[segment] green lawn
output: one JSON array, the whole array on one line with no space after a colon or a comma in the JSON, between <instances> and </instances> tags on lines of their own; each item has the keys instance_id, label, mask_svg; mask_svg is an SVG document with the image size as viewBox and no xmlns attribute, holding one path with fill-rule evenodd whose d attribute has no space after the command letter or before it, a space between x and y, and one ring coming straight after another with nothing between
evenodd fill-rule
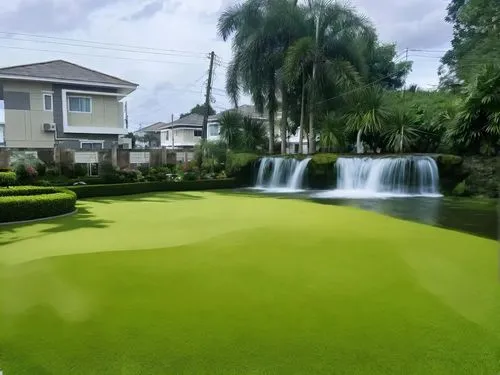
<instances>
[{"instance_id":1,"label":"green lawn","mask_svg":"<svg viewBox=\"0 0 500 375\"><path fill-rule=\"evenodd\" d=\"M417 224L345 207L326 206L310 202L209 193L163 193L81 202L77 216L27 226L0 228L0 367L6 375L93 375L245 374L414 375L497 375L500 371L500 287L498 281L498 251L496 242L456 232Z\"/></svg>"}]
</instances>

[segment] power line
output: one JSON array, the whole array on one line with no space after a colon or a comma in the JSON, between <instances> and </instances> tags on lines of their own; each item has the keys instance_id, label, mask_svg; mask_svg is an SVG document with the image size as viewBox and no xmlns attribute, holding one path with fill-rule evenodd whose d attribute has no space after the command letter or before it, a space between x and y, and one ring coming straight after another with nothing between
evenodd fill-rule
<instances>
[{"instance_id":1,"label":"power line","mask_svg":"<svg viewBox=\"0 0 500 375\"><path fill-rule=\"evenodd\" d=\"M134 53L147 54L167 56L171 56L187 58L206 58L202 55L196 56L183 55L178 53L158 52L150 51L152 52L144 51L139 51L128 49L119 48L115 48L108 46L97 46L80 44L68 43L46 40L35 40L14 38L9 38L4 36L0 36L0 39L4 39L16 41L20 41L34 43L38 43L53 44L67 46L89 48L105 50L110 50L123 52Z\"/></svg>"},{"instance_id":2,"label":"power line","mask_svg":"<svg viewBox=\"0 0 500 375\"><path fill-rule=\"evenodd\" d=\"M102 58L114 59L135 61L157 63L170 64L193 65L198 65L200 64L190 62L180 61L155 60L145 59L139 59L128 57L114 56L102 55L98 55L86 53L82 53L65 51L55 50L37 49L33 48L21 47L10 46L0 45L0 48L14 49L19 50L26 50L31 51L46 52L59 53L73 55Z\"/></svg>"},{"instance_id":3,"label":"power line","mask_svg":"<svg viewBox=\"0 0 500 375\"><path fill-rule=\"evenodd\" d=\"M13 32L5 31L0 31L0 33L10 35L25 36L65 41L80 42L92 44L109 46L114 47L118 46L119 47L133 48L135 49L155 51L169 52L173 52L189 54L198 55L205 55L204 53L193 51L189 51L172 49L152 48L154 47L141 46L124 44L112 43L100 42L88 40L57 37L51 36L34 34Z\"/></svg>"}]
</instances>

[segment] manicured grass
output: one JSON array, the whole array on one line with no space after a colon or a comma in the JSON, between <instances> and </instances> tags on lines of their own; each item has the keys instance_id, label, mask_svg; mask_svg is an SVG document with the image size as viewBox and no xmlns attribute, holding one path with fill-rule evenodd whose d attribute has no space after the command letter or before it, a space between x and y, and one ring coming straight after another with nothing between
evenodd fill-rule
<instances>
[{"instance_id":1,"label":"manicured grass","mask_svg":"<svg viewBox=\"0 0 500 375\"><path fill-rule=\"evenodd\" d=\"M208 193L163 193L81 202L78 216L22 227L0 228L0 367L5 375L178 374L340 374L345 375L432 374L494 375L500 371L500 287L498 283L498 255L496 242L460 233L399 220L350 208L321 205L309 202Z\"/></svg>"}]
</instances>

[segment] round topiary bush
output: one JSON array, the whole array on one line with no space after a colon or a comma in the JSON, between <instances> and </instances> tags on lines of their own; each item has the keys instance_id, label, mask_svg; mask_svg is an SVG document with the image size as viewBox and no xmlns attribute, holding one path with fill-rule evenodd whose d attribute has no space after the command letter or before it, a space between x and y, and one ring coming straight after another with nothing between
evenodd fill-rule
<instances>
[{"instance_id":1,"label":"round topiary bush","mask_svg":"<svg viewBox=\"0 0 500 375\"><path fill-rule=\"evenodd\" d=\"M76 198L76 194L70 190L45 187L24 187L4 188L0 188L0 223L4 223L31 220L56 216L70 213L75 211Z\"/></svg>"}]
</instances>

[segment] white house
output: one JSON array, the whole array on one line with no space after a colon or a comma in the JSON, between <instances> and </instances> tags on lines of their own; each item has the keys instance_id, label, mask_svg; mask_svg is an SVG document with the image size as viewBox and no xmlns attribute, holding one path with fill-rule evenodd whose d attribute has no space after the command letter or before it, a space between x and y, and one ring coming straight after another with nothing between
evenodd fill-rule
<instances>
[{"instance_id":1,"label":"white house","mask_svg":"<svg viewBox=\"0 0 500 375\"><path fill-rule=\"evenodd\" d=\"M203 116L196 114L190 114L169 124L165 124L160 130L160 141L161 147L178 150L188 150L192 149L201 142L203 122Z\"/></svg>"}]
</instances>

